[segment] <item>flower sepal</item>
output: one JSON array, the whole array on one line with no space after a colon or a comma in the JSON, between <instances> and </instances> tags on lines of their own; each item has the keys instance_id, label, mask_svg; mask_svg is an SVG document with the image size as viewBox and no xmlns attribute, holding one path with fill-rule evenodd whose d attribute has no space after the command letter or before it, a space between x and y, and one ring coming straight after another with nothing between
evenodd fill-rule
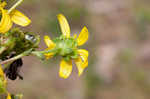
<instances>
[{"instance_id":1,"label":"flower sepal","mask_svg":"<svg viewBox=\"0 0 150 99\"><path fill-rule=\"evenodd\" d=\"M44 59L46 58L43 52L38 51L35 51L31 53L33 54L37 57L42 60L46 60Z\"/></svg>"},{"instance_id":2,"label":"flower sepal","mask_svg":"<svg viewBox=\"0 0 150 99\"><path fill-rule=\"evenodd\" d=\"M55 39L54 42L56 45L56 47L55 47L57 50L57 54L62 56L66 56L70 55L71 56L73 54L77 47L77 42L72 38L67 38L63 36L59 36L61 37Z\"/></svg>"}]
</instances>

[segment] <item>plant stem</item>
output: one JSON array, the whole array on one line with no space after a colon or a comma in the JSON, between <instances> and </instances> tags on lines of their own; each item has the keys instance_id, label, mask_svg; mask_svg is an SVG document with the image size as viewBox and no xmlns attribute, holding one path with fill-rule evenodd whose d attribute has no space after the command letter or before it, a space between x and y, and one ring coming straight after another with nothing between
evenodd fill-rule
<instances>
[{"instance_id":1,"label":"plant stem","mask_svg":"<svg viewBox=\"0 0 150 99\"><path fill-rule=\"evenodd\" d=\"M22 53L21 54L11 58L3 61L1 62L0 63L2 65L7 64L14 61L15 60L16 60L23 57L31 54L36 56L39 57L40 55L40 54L44 56L44 52L46 54L47 53L51 53L56 51L56 49L47 50L43 51L33 51L32 47L31 49L28 50Z\"/></svg>"},{"instance_id":2,"label":"plant stem","mask_svg":"<svg viewBox=\"0 0 150 99\"><path fill-rule=\"evenodd\" d=\"M32 51L32 49L30 49L26 51L21 54L16 56L4 61L0 62L1 65L3 65L13 61L18 59L24 56L25 56L29 55Z\"/></svg>"},{"instance_id":3,"label":"plant stem","mask_svg":"<svg viewBox=\"0 0 150 99\"><path fill-rule=\"evenodd\" d=\"M12 11L25 0L19 0L8 10L8 14Z\"/></svg>"},{"instance_id":4,"label":"plant stem","mask_svg":"<svg viewBox=\"0 0 150 99\"><path fill-rule=\"evenodd\" d=\"M42 60L46 59L45 58L45 54L50 53L56 53L56 49L52 49L50 50L38 51L34 51L30 54L34 55Z\"/></svg>"},{"instance_id":5,"label":"plant stem","mask_svg":"<svg viewBox=\"0 0 150 99\"><path fill-rule=\"evenodd\" d=\"M8 48L5 47L0 47L0 55Z\"/></svg>"},{"instance_id":6,"label":"plant stem","mask_svg":"<svg viewBox=\"0 0 150 99\"><path fill-rule=\"evenodd\" d=\"M50 50L38 51L33 51L32 54L35 55L37 53L45 54L55 52L57 50L55 49L50 49Z\"/></svg>"}]
</instances>

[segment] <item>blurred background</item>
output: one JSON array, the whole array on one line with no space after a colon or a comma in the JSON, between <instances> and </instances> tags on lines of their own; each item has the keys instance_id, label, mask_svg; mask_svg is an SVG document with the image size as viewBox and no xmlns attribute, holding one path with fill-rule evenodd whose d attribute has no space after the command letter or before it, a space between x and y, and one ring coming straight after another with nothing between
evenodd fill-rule
<instances>
[{"instance_id":1,"label":"blurred background","mask_svg":"<svg viewBox=\"0 0 150 99\"><path fill-rule=\"evenodd\" d=\"M69 78L65 80L59 77L58 73L59 69L60 56L47 61L43 62L32 56L23 58L24 62L24 65L21 71L21 73L24 78L24 80L9 81L9 91L15 94L18 93L23 93L24 97L23 99L150 99L150 32L150 0L24 0L24 3L19 6L18 9L26 14L32 20L32 24L24 30L31 31L41 35L41 41L39 50L46 48L46 46L43 41L43 36L48 35L54 38L61 34L59 26L56 15L60 13L64 14L67 18L71 27L72 33L78 33L78 35L85 24L88 28L90 33L89 41L82 47L90 51L89 61L89 65L81 77L78 77L77 72L77 68L73 65L73 72Z\"/></svg>"}]
</instances>

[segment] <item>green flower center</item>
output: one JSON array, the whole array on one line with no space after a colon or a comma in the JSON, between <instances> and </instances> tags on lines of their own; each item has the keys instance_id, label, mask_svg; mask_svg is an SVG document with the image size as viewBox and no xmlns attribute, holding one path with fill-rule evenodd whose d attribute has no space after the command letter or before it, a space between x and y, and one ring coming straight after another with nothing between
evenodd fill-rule
<instances>
[{"instance_id":1,"label":"green flower center","mask_svg":"<svg viewBox=\"0 0 150 99\"><path fill-rule=\"evenodd\" d=\"M73 38L66 38L62 36L60 38L56 38L54 41L56 45L57 53L58 54L64 57L64 59L68 60L72 58L77 58L78 57L77 48L77 43L75 39Z\"/></svg>"}]
</instances>

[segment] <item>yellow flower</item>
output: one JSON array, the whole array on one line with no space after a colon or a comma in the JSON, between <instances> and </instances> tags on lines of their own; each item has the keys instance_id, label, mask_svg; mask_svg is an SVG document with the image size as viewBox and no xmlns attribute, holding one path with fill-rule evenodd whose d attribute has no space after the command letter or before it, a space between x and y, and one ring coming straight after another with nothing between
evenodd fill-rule
<instances>
[{"instance_id":1,"label":"yellow flower","mask_svg":"<svg viewBox=\"0 0 150 99\"><path fill-rule=\"evenodd\" d=\"M4 73L2 69L2 66L0 64L0 77L4 78Z\"/></svg>"},{"instance_id":2,"label":"yellow flower","mask_svg":"<svg viewBox=\"0 0 150 99\"><path fill-rule=\"evenodd\" d=\"M11 99L11 97L10 93L6 93L8 94L6 99Z\"/></svg>"},{"instance_id":3,"label":"yellow flower","mask_svg":"<svg viewBox=\"0 0 150 99\"><path fill-rule=\"evenodd\" d=\"M2 80L5 86L6 86L7 81L6 81L3 70L1 64L0 66L0 78L2 78Z\"/></svg>"},{"instance_id":4,"label":"yellow flower","mask_svg":"<svg viewBox=\"0 0 150 99\"><path fill-rule=\"evenodd\" d=\"M19 11L18 10L14 10L9 13L7 12L9 11L3 8L6 6L6 2L2 2L1 4L0 2L0 10L1 14L0 18L1 16L0 27L0 33L5 33L9 31L13 24L13 21L16 25L17 24L24 27L30 24L31 22L31 20Z\"/></svg>"},{"instance_id":5,"label":"yellow flower","mask_svg":"<svg viewBox=\"0 0 150 99\"><path fill-rule=\"evenodd\" d=\"M2 93L6 92L6 88L7 82L5 78L3 70L1 64L0 67L0 93Z\"/></svg>"},{"instance_id":6,"label":"yellow flower","mask_svg":"<svg viewBox=\"0 0 150 99\"><path fill-rule=\"evenodd\" d=\"M76 47L83 45L88 39L88 30L85 26L82 30L79 35L77 39L76 40L77 35L75 33L74 37L70 37L70 28L68 23L67 20L64 15L60 14L57 17L59 22L62 33L64 38L61 42L62 38L54 41L54 42L49 38L51 37L46 36L45 35L44 40L46 44L49 47L45 50L51 49L55 49L54 48L59 50L60 51L59 54L63 56L63 58L60 63L60 68L59 73L60 77L64 78L64 79L68 78L72 71L72 61L74 61L76 65L78 70L78 74L79 76L83 73L84 69L88 66L88 51L84 49L79 49ZM45 55L47 59L52 57L55 53L47 53ZM74 55L76 55L77 52L77 57ZM69 57L69 61L67 58ZM71 56L72 55L73 55L75 56ZM71 60L70 58L71 57Z\"/></svg>"}]
</instances>

